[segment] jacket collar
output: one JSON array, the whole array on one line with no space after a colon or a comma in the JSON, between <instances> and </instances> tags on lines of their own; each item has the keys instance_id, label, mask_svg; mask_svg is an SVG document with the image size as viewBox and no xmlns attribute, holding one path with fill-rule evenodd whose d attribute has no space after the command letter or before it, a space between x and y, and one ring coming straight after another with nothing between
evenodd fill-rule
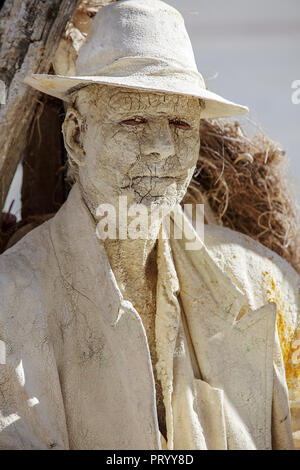
<instances>
[{"instance_id":1,"label":"jacket collar","mask_svg":"<svg viewBox=\"0 0 300 470\"><path fill-rule=\"evenodd\" d=\"M112 326L118 322L121 314L121 305L126 309L128 305L124 301L109 262L103 243L96 236L96 225L82 198L78 184L75 184L72 188L67 200L55 216L50 226L51 236L57 255L57 260L65 287L71 287L81 295L85 297L96 306L101 305L105 321Z\"/></svg>"},{"instance_id":2,"label":"jacket collar","mask_svg":"<svg viewBox=\"0 0 300 470\"><path fill-rule=\"evenodd\" d=\"M53 219L51 236L56 248L64 258L64 262L58 261L65 283L70 285L96 304L110 298L108 308L104 309L107 323L115 326L119 321L122 310L132 310L131 303L124 300L117 283L109 262L104 245L96 236L96 225L81 196L78 184L75 184L72 189L66 202ZM210 255L203 242L199 239L202 248L195 251L185 250L186 243L190 242L183 233L182 240L171 240L167 242L160 237L158 244L162 247L159 251L169 265L172 258L171 251L176 251L177 263L182 259L182 266L194 266L197 271L201 270L201 274L210 291L212 297L219 306L218 310L228 320L234 324L241 312L246 313L249 309L247 297L218 266ZM175 268L170 268L172 275L166 283L171 297L176 294L185 287L179 286ZM185 218L184 223L190 225L190 229L195 237L199 237L188 220L184 215L179 206L177 210ZM160 261L160 271L163 271L163 263ZM99 283L100 274L102 281ZM85 282L86 278L90 282Z\"/></svg>"}]
</instances>

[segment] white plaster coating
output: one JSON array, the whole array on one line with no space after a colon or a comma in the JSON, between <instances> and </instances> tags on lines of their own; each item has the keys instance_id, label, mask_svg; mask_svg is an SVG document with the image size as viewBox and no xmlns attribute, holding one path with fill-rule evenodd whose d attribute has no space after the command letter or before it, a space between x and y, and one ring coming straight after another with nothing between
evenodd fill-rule
<instances>
[{"instance_id":1,"label":"white plaster coating","mask_svg":"<svg viewBox=\"0 0 300 470\"><path fill-rule=\"evenodd\" d=\"M114 205L117 215L119 196L127 196L128 206L142 203L149 209L149 224L151 221L152 240L106 240L105 245L111 265L123 295L132 302L134 306L140 313L147 334L153 366L157 361L155 338L156 287L156 251L155 247L161 222L161 208L167 214L182 200L193 174L198 157L200 144L199 131L201 109L198 100L192 97L135 91L117 87L100 86L95 84L74 93L72 106L68 109L63 128L65 143L80 186L83 197L93 216L97 221L97 207L102 203ZM164 429L164 411L163 396L159 377L154 367L157 395L159 421Z\"/></svg>"},{"instance_id":2,"label":"white plaster coating","mask_svg":"<svg viewBox=\"0 0 300 470\"><path fill-rule=\"evenodd\" d=\"M122 0L105 6L99 10L90 28L87 39L79 53L76 66L76 76L69 76L34 74L25 78L25 83L39 90L70 102L70 90L93 83L113 85L143 90L163 92L198 97L204 104L202 117L227 117L248 112L247 107L236 104L206 89L203 78L197 69L191 44L181 16L174 8L158 0Z\"/></svg>"},{"instance_id":3,"label":"white plaster coating","mask_svg":"<svg viewBox=\"0 0 300 470\"><path fill-rule=\"evenodd\" d=\"M125 302L110 266L104 246L95 236L95 225L75 184L66 203L54 218L31 232L0 257L0 336L7 346L7 365L0 367L1 386L0 449L161 449L156 415L155 384L146 333L139 315L130 302ZM291 267L277 255L246 236L218 226L206 226L206 248L194 253L185 251L183 240L159 241L159 250L157 316L165 319L164 330L178 329L173 360L161 361L161 373L166 376L173 395L172 409L167 409L168 449L241 449L292 448L289 405L281 353L275 329L275 304L265 304L267 293L263 283L253 283L267 270L271 272L283 298L288 300L288 308L283 314L293 333L299 322L299 278ZM167 313L178 309L175 293L178 285L187 326L186 334L182 334L182 317ZM25 378L24 388L16 379L15 369L22 357ZM193 352L186 346L189 335L201 375L197 374L190 356ZM40 403L30 408L27 401L34 396ZM243 290L237 280L237 265L243 282ZM243 305L245 312L241 319L236 320ZM254 310L250 305L256 293L256 305ZM11 416L18 420L11 427ZM231 262L237 258L236 267ZM292 409L297 403L290 402ZM118 318L120 308L124 311Z\"/></svg>"},{"instance_id":4,"label":"white plaster coating","mask_svg":"<svg viewBox=\"0 0 300 470\"><path fill-rule=\"evenodd\" d=\"M63 127L65 143L77 182L65 203L55 217L31 232L0 257L0 339L6 347L6 363L0 366L0 449L237 449L293 449L292 427L289 405L292 411L293 430L299 433L299 381L293 382L288 396L283 358L276 326L276 313L281 316L286 328L286 339L295 337L299 321L299 277L289 265L274 253L245 236L217 226L207 226L202 250L185 251L186 240L164 240L165 223L156 212L158 208L181 210L179 205L193 174L199 151L199 124L204 111L197 98L186 94L153 92L95 84L70 94L71 103ZM153 240L99 240L96 236L97 208L100 203L110 203L116 207L119 196L127 195L129 204L144 202L154 215L156 235ZM147 15L157 8L170 10L161 2L119 1L118 7L133 26L130 5ZM270 287L264 281L267 274L280 300L277 305L269 298ZM198 235L187 220L196 240Z\"/></svg>"},{"instance_id":5,"label":"white plaster coating","mask_svg":"<svg viewBox=\"0 0 300 470\"><path fill-rule=\"evenodd\" d=\"M159 93L141 92L137 90L128 90L117 87L92 85L74 93L73 104L68 109L63 127L65 144L72 162L77 166L78 180L82 189L87 193L89 207L95 218L97 206L107 202L117 207L119 196L126 196L129 205L142 203L148 207L153 203L170 211L183 198L192 177L199 154L200 143L199 130L201 110L197 98ZM188 129L181 129L180 122L187 124ZM123 123L129 120L136 120L131 125Z\"/></svg>"},{"instance_id":6,"label":"white plaster coating","mask_svg":"<svg viewBox=\"0 0 300 470\"><path fill-rule=\"evenodd\" d=\"M0 369L3 396L0 441L1 448L50 448L95 449L105 448L194 449L285 449L293 447L288 394L282 357L275 325L276 308L274 303L268 304L267 288L262 281L264 271L271 273L285 307L283 314L291 336L295 333L299 320L299 276L281 258L244 236L219 227L206 227L207 244L199 251L187 252L184 247L185 240L164 240L158 235L161 219L157 219L157 240L120 240L101 242L95 235L97 205L103 202L117 204L118 196L126 194L131 202L157 203L157 207L178 208L191 177L199 150L199 126L201 111L197 98L147 93L94 84L75 93L64 124L65 143L78 181L69 198L55 218L32 232L1 257L1 315L0 334L7 347L7 364ZM290 400L292 411L298 407L297 381ZM11 428L10 416L20 417ZM26 322L21 321L19 312L26 316ZM32 406L32 396L39 400ZM297 417L293 428L299 429Z\"/></svg>"}]
</instances>

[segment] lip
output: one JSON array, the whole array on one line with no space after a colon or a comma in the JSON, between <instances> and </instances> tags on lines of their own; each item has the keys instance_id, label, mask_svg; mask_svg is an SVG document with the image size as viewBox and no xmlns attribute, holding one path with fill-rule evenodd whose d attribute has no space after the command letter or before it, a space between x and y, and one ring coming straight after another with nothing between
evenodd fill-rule
<instances>
[{"instance_id":1,"label":"lip","mask_svg":"<svg viewBox=\"0 0 300 470\"><path fill-rule=\"evenodd\" d=\"M129 189L135 186L141 185L147 187L151 187L169 184L175 183L180 184L187 179L187 174L176 175L170 176L171 175L159 176L152 176L146 175L132 176L131 178L127 177L124 183L121 187L121 189Z\"/></svg>"},{"instance_id":2,"label":"lip","mask_svg":"<svg viewBox=\"0 0 300 470\"><path fill-rule=\"evenodd\" d=\"M178 180L186 178L187 175L185 174L181 174L179 175L175 175L171 176L171 175L158 176L144 175L132 176L130 179L130 181L139 180L143 180L147 179L152 181L169 180Z\"/></svg>"}]
</instances>

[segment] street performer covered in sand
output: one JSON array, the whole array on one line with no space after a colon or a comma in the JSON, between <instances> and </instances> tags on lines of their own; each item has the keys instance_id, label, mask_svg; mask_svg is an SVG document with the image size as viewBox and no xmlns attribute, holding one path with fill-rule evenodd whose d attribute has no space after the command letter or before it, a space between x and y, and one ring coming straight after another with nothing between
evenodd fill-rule
<instances>
[{"instance_id":1,"label":"street performer covered in sand","mask_svg":"<svg viewBox=\"0 0 300 470\"><path fill-rule=\"evenodd\" d=\"M0 257L0 329L1 351L0 378L0 449L292 449L300 436L298 356L294 355L294 384L288 393L282 352L275 317L282 315L290 341L296 341L299 312L299 277L292 267L278 255L247 236L216 225L204 225L204 238L197 249L186 250L186 240L163 236L164 226L159 210L163 206L165 214L180 206L194 172L200 148L199 127L201 118L228 117L246 112L247 108L233 103L207 90L195 64L193 52L181 15L173 8L158 0L122 0L103 7L96 16L78 58L76 76L34 75L27 78L27 84L69 103L63 127L65 144L76 181L65 204L53 218L32 231ZM153 236L135 239L117 237L101 240L96 234L100 205L110 204L118 210L119 196L126 196L128 205L143 204L151 212ZM268 301L271 290L284 307L280 313L275 302ZM184 216L192 231L192 223Z\"/></svg>"}]
</instances>

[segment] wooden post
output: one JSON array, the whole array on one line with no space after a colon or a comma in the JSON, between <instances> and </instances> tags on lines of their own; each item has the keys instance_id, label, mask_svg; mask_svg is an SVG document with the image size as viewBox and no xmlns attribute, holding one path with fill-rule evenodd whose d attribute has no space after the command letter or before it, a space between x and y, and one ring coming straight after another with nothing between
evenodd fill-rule
<instances>
[{"instance_id":1,"label":"wooden post","mask_svg":"<svg viewBox=\"0 0 300 470\"><path fill-rule=\"evenodd\" d=\"M52 58L65 27L75 11L77 6L77 0L7 0L0 11L0 80L5 83L6 91L6 105L0 105L0 212L1 212L13 177L19 160L23 153L27 143L28 132L34 116L40 94L23 83L25 76L31 73L47 73L50 67Z\"/></svg>"}]
</instances>

